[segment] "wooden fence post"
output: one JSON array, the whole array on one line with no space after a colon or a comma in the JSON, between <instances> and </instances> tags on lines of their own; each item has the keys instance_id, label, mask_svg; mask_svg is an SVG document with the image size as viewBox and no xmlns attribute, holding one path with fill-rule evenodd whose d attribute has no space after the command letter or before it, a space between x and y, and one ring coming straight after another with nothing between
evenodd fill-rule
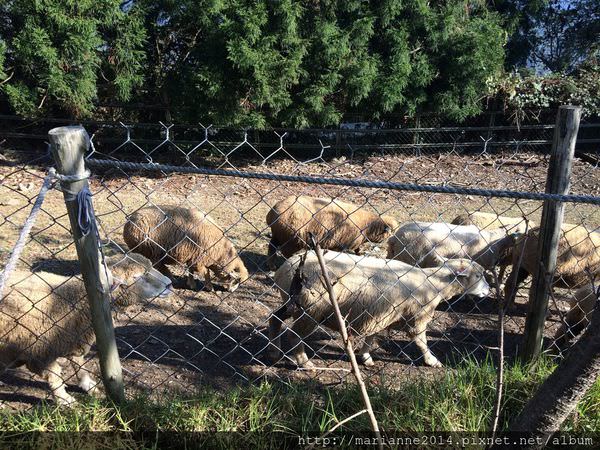
<instances>
[{"instance_id":1,"label":"wooden fence post","mask_svg":"<svg viewBox=\"0 0 600 450\"><path fill-rule=\"evenodd\" d=\"M491 140L493 136L493 131L492 129L495 125L496 113L497 115L496 111L492 111L490 114L490 117L488 127L487 140Z\"/></svg>"},{"instance_id":2,"label":"wooden fence post","mask_svg":"<svg viewBox=\"0 0 600 450\"><path fill-rule=\"evenodd\" d=\"M82 276L86 289L96 340L102 377L107 394L113 401L120 403L125 400L122 373L115 337L110 306L110 287L102 262L95 220L89 233L84 236L79 226L79 204L76 197L79 192L89 187L85 176L84 155L89 145L89 137L83 126L66 126L52 129L48 133L53 157L56 163L57 171L60 175L81 176L81 180L72 182L62 181L61 185L70 221L71 229L80 264Z\"/></svg>"},{"instance_id":3,"label":"wooden fence post","mask_svg":"<svg viewBox=\"0 0 600 450\"><path fill-rule=\"evenodd\" d=\"M341 133L341 124L338 124L338 129L336 129L336 138L335 151L336 157L339 157L341 154L342 138Z\"/></svg>"},{"instance_id":4,"label":"wooden fence post","mask_svg":"<svg viewBox=\"0 0 600 450\"><path fill-rule=\"evenodd\" d=\"M418 113L415 116L414 128L415 126L415 131L413 135L413 139L414 153L417 157L421 155L421 151L420 146L421 140L419 130L421 126L421 117Z\"/></svg>"},{"instance_id":5,"label":"wooden fence post","mask_svg":"<svg viewBox=\"0 0 600 450\"><path fill-rule=\"evenodd\" d=\"M521 355L524 361L530 361L538 357L541 350L549 297L556 265L557 251L563 217L563 203L555 200L544 200L537 250L539 264L536 271L533 275L529 298L529 305L525 328L524 339ZM557 116L545 192L564 195L569 193L572 162L577 136L581 113L581 107L575 106L560 106Z\"/></svg>"}]
</instances>

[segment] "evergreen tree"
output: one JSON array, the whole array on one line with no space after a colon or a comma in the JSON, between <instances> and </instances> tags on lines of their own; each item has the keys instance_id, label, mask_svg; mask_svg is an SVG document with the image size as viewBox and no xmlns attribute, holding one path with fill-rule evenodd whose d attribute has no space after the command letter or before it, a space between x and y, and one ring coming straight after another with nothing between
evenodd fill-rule
<instances>
[{"instance_id":1,"label":"evergreen tree","mask_svg":"<svg viewBox=\"0 0 600 450\"><path fill-rule=\"evenodd\" d=\"M411 114L421 111L439 112L458 121L479 112L489 79L502 71L505 35L502 16L487 9L484 0L448 0L440 3L423 0L318 0L307 2L296 0L131 0L125 1L13 0L0 7L0 56L3 60L0 89L13 110L23 115L46 114L91 115L94 111L94 102L134 101L161 107L142 111L144 121L201 122L239 126L325 126L339 123L345 113L358 112L363 116L378 118L392 113Z\"/></svg>"},{"instance_id":2,"label":"evergreen tree","mask_svg":"<svg viewBox=\"0 0 600 450\"><path fill-rule=\"evenodd\" d=\"M12 109L19 114L31 116L53 113L79 117L89 115L93 112L100 77L106 80L106 92L114 94L118 100L129 100L133 87L142 83L142 71L143 54L141 47L144 40L144 31L134 11L126 12L120 8L120 0L11 0L0 5L0 51L3 55L1 62L4 81L0 89Z\"/></svg>"},{"instance_id":3,"label":"evergreen tree","mask_svg":"<svg viewBox=\"0 0 600 450\"><path fill-rule=\"evenodd\" d=\"M339 1L329 0L302 2L294 0L268 1L167 1L145 0L146 24L151 41L149 58L148 94L168 108L167 121L202 121L232 125L305 127L337 124L347 112L356 111L368 116L379 117L389 113L412 113L423 110L438 111L458 120L479 112L487 81L502 69L504 33L501 27L501 18L481 5L456 0L432 5L423 0Z\"/></svg>"}]
</instances>

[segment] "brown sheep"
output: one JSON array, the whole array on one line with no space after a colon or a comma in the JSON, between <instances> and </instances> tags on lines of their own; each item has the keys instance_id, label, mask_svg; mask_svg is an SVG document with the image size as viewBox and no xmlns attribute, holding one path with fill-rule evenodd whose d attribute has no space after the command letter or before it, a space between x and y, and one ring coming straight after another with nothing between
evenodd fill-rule
<instances>
[{"instance_id":1,"label":"brown sheep","mask_svg":"<svg viewBox=\"0 0 600 450\"><path fill-rule=\"evenodd\" d=\"M140 253L150 259L159 271L169 277L173 277L166 265L182 264L191 272L187 280L188 286L193 289L196 284L193 275L204 276L206 290L213 290L211 279L211 271L229 291L233 291L248 278L248 272L233 245L225 235L223 231L209 215L201 211L171 206L158 206L140 209L130 216L124 227L123 236L128 247L133 251Z\"/></svg>"},{"instance_id":2,"label":"brown sheep","mask_svg":"<svg viewBox=\"0 0 600 450\"><path fill-rule=\"evenodd\" d=\"M575 337L589 325L592 313L597 304L600 291L596 289L593 283L589 282L575 292L570 300L570 309L566 316L565 321L555 334L555 343L560 347L570 340L571 337Z\"/></svg>"},{"instance_id":3,"label":"brown sheep","mask_svg":"<svg viewBox=\"0 0 600 450\"><path fill-rule=\"evenodd\" d=\"M383 242L398 225L397 221L389 216L382 216L350 203L328 198L318 198L306 196L290 196L272 206L266 217L267 226L271 227L272 238L269 244L267 264L270 268L274 268L274 256L278 250L287 258L302 249L307 247L310 233L314 234L322 248L340 251L351 251L358 254L361 245L368 241L376 243Z\"/></svg>"},{"instance_id":4,"label":"brown sheep","mask_svg":"<svg viewBox=\"0 0 600 450\"><path fill-rule=\"evenodd\" d=\"M75 368L80 387L90 393L96 384L86 371L82 370L84 359L95 339L84 285L80 277L67 277L51 273L16 270L9 277L7 293L0 301L0 372L12 367L26 365L27 369L45 379L48 383L55 401L60 404L70 404L74 402L73 397L66 392L59 358L68 358ZM107 262L110 269L108 280L111 289L115 307L122 307L145 299L168 296L171 292L171 281L155 270L149 260L139 254L131 254L126 257L121 255Z\"/></svg>"},{"instance_id":5,"label":"brown sheep","mask_svg":"<svg viewBox=\"0 0 600 450\"><path fill-rule=\"evenodd\" d=\"M576 289L600 275L600 233L590 231L581 225L563 224L558 245L556 267L554 275L553 286L561 288L569 288ZM539 263L537 252L538 247L539 227L530 230L526 235L520 237L513 252L513 268L505 284L505 297L509 295L513 284L518 287L527 276L534 273ZM521 253L523 255L520 268L518 264Z\"/></svg>"}]
</instances>

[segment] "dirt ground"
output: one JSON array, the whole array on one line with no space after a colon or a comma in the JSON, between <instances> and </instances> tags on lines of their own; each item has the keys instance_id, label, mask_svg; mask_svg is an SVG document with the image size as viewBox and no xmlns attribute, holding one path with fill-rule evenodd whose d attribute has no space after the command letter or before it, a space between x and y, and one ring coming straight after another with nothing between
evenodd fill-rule
<instances>
[{"instance_id":1,"label":"dirt ground","mask_svg":"<svg viewBox=\"0 0 600 450\"><path fill-rule=\"evenodd\" d=\"M402 223L410 220L450 221L458 214L475 209L540 220L541 202L357 188L197 175L127 174L117 170L95 173L90 186L107 256L127 248L121 238L127 215L145 205L181 205L206 210L224 229L237 248L252 277L233 293L186 289L182 278L175 281L176 295L134 306L113 315L128 395L140 392L157 395L166 391L191 395L199 386L209 385L222 390L236 383L254 383L263 378L282 381L315 381L324 385L342 383L349 375L337 335L321 329L307 340L319 370L315 373L297 370L288 360L273 364L263 356L267 345L266 326L270 315L280 302L265 264L269 230L266 228L265 216L271 204L291 194L340 197L381 213L393 215ZM454 154L353 156L299 163L292 158L261 161L242 159L227 162L207 159L206 164L226 163L247 171L366 178L433 185L543 191L547 171L547 157L535 154L458 155ZM383 337L378 348L374 349L375 367L364 370L370 382L392 384L409 376L423 376L450 369L468 355L484 359L492 346L496 346L496 302L494 297L482 300L456 299L440 306L428 332L432 351L449 369L432 369L424 367L417 350L400 331ZM29 268L73 275L79 273L61 192L54 190L49 193L20 263ZM0 160L0 264L4 264L35 198L44 175L43 166L24 164L8 152ZM32 377L25 369L10 370L0 377L0 405L17 408L26 407L49 395L42 379ZM506 354L514 355L520 340L527 311L525 286L506 320ZM600 195L600 170L585 162L576 160L573 169L572 194ZM585 204L566 204L565 220L595 229L600 225L597 207ZM556 303L552 303L545 336L551 337L567 307L568 291L557 291ZM371 245L366 253L384 256L384 245ZM71 390L78 391L69 368ZM97 365L91 360L89 368L98 374Z\"/></svg>"}]
</instances>

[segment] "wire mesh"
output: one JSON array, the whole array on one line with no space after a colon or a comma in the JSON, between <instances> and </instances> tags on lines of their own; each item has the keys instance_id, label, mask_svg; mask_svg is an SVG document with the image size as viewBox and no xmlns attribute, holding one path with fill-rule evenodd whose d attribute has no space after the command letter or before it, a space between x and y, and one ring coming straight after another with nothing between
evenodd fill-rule
<instances>
[{"instance_id":1,"label":"wire mesh","mask_svg":"<svg viewBox=\"0 0 600 450\"><path fill-rule=\"evenodd\" d=\"M372 364L365 368L365 378L372 382L393 385L395 380L430 370L434 358L449 367L467 357L485 359L497 341L497 302L494 289L483 296L455 270L447 281L438 281L448 274L439 268L399 268L400 262L387 262L375 273L368 267L394 256L412 265L435 266L458 256L476 260L489 271L483 280L492 285L489 272L505 266L510 274L510 253L524 232L522 218L529 219L529 229L539 223L542 205L540 201L251 179L221 176L103 168L94 170L90 183L105 256L118 258L142 251L174 283L171 296L157 294L115 309L114 320L128 394L174 392L191 396L199 387L209 385L219 389L264 379L292 382L340 383L349 379L343 346L334 328L329 328L330 313L314 309L326 300L322 288L306 267L306 281L290 306L289 319L279 333L282 353L273 358L274 335L269 336L269 323L287 299L273 269L286 264L284 258L305 247L307 231L318 234L341 293L346 292L351 329L359 341L374 333L379 337L371 343ZM196 127L122 125L119 129L97 130L90 158L173 164L269 173L317 176L520 191L544 191L553 127L544 125L507 129L501 126L448 127L422 118L419 126L393 130L367 129L257 131ZM37 335L39 342L57 331L80 338L81 330L72 325L84 296L57 295L60 286L81 283L76 255L61 194L50 192L20 262L24 283L52 286L43 304L30 303L52 326ZM546 348L551 348L567 322L573 335L584 326L595 299L599 217L597 205L566 203L564 222L585 227L584 241L566 238L563 254L571 257L571 272L560 275L565 283L553 290L545 332ZM0 259L4 262L27 215L50 160L43 156L28 162L7 147L1 164L0 203ZM19 409L51 396L45 381L22 367L8 369L1 378L0 402ZM575 158L571 187L572 194L598 195L598 184L597 149L587 150L588 159ZM522 337L527 309L527 286L523 284L506 318L506 354L514 355ZM299 342L303 342L315 370L298 369ZM61 371L70 391L78 382L78 363ZM2 303L0 313L5 324L26 323L31 314L9 315ZM49 298L58 298L66 307L60 319L47 312ZM392 230L409 258L387 250ZM93 346L84 366L98 379ZM458 221L477 225L467 229L427 224ZM519 223L490 223L490 215L515 218ZM124 239L125 227L138 231L138 241ZM405 226L414 226L408 243L398 233ZM272 209L278 211L276 223L266 217ZM422 350L424 326L427 332L428 350ZM428 273L429 279L417 283L417 273ZM461 289L451 295L447 287L458 283ZM367 302L381 305L377 315ZM343 264L344 257L354 261L348 268ZM582 276L576 281L567 278L574 273Z\"/></svg>"}]
</instances>

